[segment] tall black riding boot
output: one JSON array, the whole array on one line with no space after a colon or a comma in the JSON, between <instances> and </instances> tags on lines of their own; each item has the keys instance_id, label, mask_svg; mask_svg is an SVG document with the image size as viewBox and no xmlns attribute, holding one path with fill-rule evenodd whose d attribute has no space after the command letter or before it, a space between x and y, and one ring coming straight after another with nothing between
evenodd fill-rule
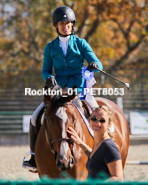
<instances>
[{"instance_id":1,"label":"tall black riding boot","mask_svg":"<svg viewBox=\"0 0 148 185\"><path fill-rule=\"evenodd\" d=\"M35 144L37 136L35 128L36 127L32 125L31 121L30 119L30 124L29 135L29 139L30 149L33 153L34 152ZM31 167L36 167L36 163L35 160L34 155L31 155L31 159L28 161L24 161L23 165Z\"/></svg>"}]
</instances>

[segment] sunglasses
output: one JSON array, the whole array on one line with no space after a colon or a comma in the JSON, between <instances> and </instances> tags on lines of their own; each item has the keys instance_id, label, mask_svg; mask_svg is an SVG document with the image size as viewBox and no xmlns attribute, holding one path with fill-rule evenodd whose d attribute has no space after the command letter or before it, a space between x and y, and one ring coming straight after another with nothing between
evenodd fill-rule
<instances>
[{"instance_id":1,"label":"sunglasses","mask_svg":"<svg viewBox=\"0 0 148 185\"><path fill-rule=\"evenodd\" d=\"M100 123L105 123L107 121L103 118L99 119L95 116L91 116L93 117L90 117L90 120L95 122L96 121L98 120Z\"/></svg>"}]
</instances>

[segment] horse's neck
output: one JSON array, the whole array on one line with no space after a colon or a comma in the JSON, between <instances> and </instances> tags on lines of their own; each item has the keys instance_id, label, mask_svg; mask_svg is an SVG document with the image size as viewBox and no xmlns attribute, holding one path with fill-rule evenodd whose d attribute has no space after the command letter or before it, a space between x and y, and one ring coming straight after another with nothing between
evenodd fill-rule
<instances>
[{"instance_id":1,"label":"horse's neck","mask_svg":"<svg viewBox=\"0 0 148 185\"><path fill-rule=\"evenodd\" d=\"M92 145L93 147L93 139L89 132L87 127L83 119L80 115L80 113L76 110L75 109L77 121L75 122L77 123L76 128L77 126L76 131L77 129L77 134L79 134L81 139L82 139L83 143L84 142L91 147Z\"/></svg>"}]
</instances>

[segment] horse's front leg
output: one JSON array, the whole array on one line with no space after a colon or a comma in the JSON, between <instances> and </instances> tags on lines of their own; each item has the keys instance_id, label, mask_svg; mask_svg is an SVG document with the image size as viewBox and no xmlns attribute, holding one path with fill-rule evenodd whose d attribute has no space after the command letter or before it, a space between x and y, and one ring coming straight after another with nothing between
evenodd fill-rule
<instances>
[{"instance_id":1,"label":"horse's front leg","mask_svg":"<svg viewBox=\"0 0 148 185\"><path fill-rule=\"evenodd\" d=\"M76 179L82 180L86 180L88 175L88 172L86 168L86 165L88 158L81 148L79 147L77 151L75 153L75 167L76 175Z\"/></svg>"}]
</instances>

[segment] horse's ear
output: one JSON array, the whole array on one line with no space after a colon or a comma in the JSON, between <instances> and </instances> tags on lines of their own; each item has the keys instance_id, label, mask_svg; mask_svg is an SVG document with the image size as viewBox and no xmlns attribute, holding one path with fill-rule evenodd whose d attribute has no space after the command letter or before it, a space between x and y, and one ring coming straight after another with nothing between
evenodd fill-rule
<instances>
[{"instance_id":1,"label":"horse's ear","mask_svg":"<svg viewBox=\"0 0 148 185\"><path fill-rule=\"evenodd\" d=\"M76 86L75 84L73 87L74 89L78 87Z\"/></svg>"},{"instance_id":2,"label":"horse's ear","mask_svg":"<svg viewBox=\"0 0 148 185\"><path fill-rule=\"evenodd\" d=\"M51 103L51 99L52 99L51 95L48 95L48 88L49 88L46 84L44 87L45 92L44 96L44 100L45 104L47 103ZM47 91L47 95L46 93Z\"/></svg>"},{"instance_id":3,"label":"horse's ear","mask_svg":"<svg viewBox=\"0 0 148 185\"><path fill-rule=\"evenodd\" d=\"M71 89L70 91L69 89L68 98L68 102L74 99L77 95L77 86L75 84Z\"/></svg>"}]
</instances>

